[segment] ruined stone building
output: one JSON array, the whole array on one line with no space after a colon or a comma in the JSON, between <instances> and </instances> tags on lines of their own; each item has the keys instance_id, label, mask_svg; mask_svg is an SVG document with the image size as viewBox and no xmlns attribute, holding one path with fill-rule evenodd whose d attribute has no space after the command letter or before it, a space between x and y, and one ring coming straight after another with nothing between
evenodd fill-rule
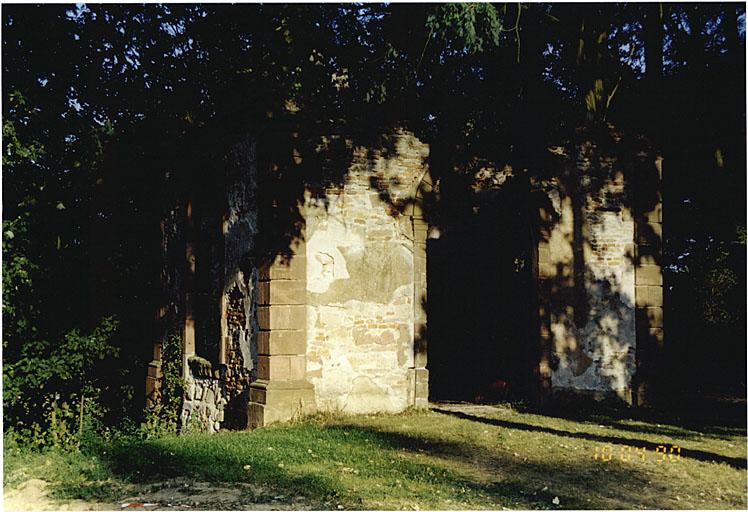
<instances>
[{"instance_id":1,"label":"ruined stone building","mask_svg":"<svg viewBox=\"0 0 748 512\"><path fill-rule=\"evenodd\" d=\"M490 400L519 395L542 404L561 394L584 394L632 403L646 401L663 343L662 308L660 162L642 139L609 130L601 135L578 131L576 141L547 149L542 170L533 173L476 157L471 164L434 172L442 155L411 132L401 128L365 139L348 134L306 134L294 131L245 137L226 157L221 175L191 187L168 207L162 222L163 241L162 304L157 314L161 327L148 373L147 393L158 401L163 356L169 343L182 349L185 387L181 421L184 426L196 421L206 429L256 427L320 411L363 413L425 407L430 399Z\"/></svg>"}]
</instances>

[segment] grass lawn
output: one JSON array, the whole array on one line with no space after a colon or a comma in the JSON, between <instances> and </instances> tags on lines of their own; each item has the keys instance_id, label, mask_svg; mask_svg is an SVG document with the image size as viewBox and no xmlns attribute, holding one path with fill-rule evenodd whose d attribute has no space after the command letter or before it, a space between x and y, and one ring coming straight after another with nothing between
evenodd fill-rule
<instances>
[{"instance_id":1,"label":"grass lawn","mask_svg":"<svg viewBox=\"0 0 748 512\"><path fill-rule=\"evenodd\" d=\"M671 509L746 508L746 434L744 426L699 428L604 416L577 420L523 413L504 405L495 408L443 405L429 411L392 415L317 417L294 424L271 427L250 432L224 432L214 435L197 434L142 441L125 441L101 448L96 454L27 454L10 447L5 451L5 488L17 486L23 479L38 478L50 482L51 496L62 499L82 498L117 504L125 499L154 500L166 509L169 495L173 506L186 505L203 508L442 509L518 508L529 509ZM199 500L213 489L232 490L234 494Z\"/></svg>"}]
</instances>

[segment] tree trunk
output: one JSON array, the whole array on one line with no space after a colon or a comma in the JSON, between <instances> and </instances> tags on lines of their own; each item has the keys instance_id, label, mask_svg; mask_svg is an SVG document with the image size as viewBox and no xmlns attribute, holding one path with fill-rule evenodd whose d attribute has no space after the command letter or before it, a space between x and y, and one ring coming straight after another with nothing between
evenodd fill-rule
<instances>
[{"instance_id":1,"label":"tree trunk","mask_svg":"<svg viewBox=\"0 0 748 512\"><path fill-rule=\"evenodd\" d=\"M647 3L645 7L644 40L645 46L645 77L651 94L655 96L659 93L659 89L663 73L663 12L664 6L660 3Z\"/></svg>"}]
</instances>

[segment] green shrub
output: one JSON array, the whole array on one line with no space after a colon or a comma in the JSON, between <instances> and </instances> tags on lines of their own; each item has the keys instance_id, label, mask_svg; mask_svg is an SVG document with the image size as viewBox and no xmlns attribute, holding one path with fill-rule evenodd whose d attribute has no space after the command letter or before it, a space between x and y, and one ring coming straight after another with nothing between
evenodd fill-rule
<instances>
[{"instance_id":1,"label":"green shrub","mask_svg":"<svg viewBox=\"0 0 748 512\"><path fill-rule=\"evenodd\" d=\"M81 437L87 428L99 428L102 419L108 408L105 404L104 395L112 393L106 369L109 363L118 356L118 350L110 344L119 324L112 318L106 318L89 334L85 335L76 329L69 331L55 344L42 339L23 343L16 361L3 361L3 402L6 428L12 428L20 439L27 443L41 447L73 448L79 446Z\"/></svg>"},{"instance_id":2,"label":"green shrub","mask_svg":"<svg viewBox=\"0 0 748 512\"><path fill-rule=\"evenodd\" d=\"M161 368L163 377L160 386L160 391L156 400L146 408L144 421L140 428L146 437L157 437L167 434L175 434L178 429L179 420L182 407L185 384L182 375L182 361L183 355L181 341L177 336L172 336L166 340L163 347Z\"/></svg>"}]
</instances>

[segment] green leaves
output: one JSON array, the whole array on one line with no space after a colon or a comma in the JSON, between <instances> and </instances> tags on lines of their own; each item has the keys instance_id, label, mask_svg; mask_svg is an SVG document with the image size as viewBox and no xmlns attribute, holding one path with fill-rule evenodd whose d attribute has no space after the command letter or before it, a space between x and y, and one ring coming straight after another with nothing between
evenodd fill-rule
<instances>
[{"instance_id":1,"label":"green leaves","mask_svg":"<svg viewBox=\"0 0 748 512\"><path fill-rule=\"evenodd\" d=\"M435 12L429 15L426 21L426 26L443 41L445 45L454 51L464 50L470 53L481 52L492 46L498 46L500 33L502 29L501 21L495 7L489 3L471 3L467 4L444 4L437 7Z\"/></svg>"},{"instance_id":2,"label":"green leaves","mask_svg":"<svg viewBox=\"0 0 748 512\"><path fill-rule=\"evenodd\" d=\"M8 94L6 101L9 115L5 117L2 127L2 137L4 145L2 158L3 166L8 167L17 166L26 163L37 163L45 153L44 146L36 139L18 132L26 126L34 112L29 107L24 96L18 91L14 91Z\"/></svg>"},{"instance_id":3,"label":"green leaves","mask_svg":"<svg viewBox=\"0 0 748 512\"><path fill-rule=\"evenodd\" d=\"M70 440L71 420L76 416L70 409L70 404L79 403L85 395L90 412L95 410L98 417L106 413L106 407L101 400L106 380L99 369L100 362L116 358L120 351L110 343L118 330L119 324L113 317L104 318L90 334L83 334L77 329L71 330L54 343L41 339L25 339L20 349L20 356L14 361L3 361L3 379L4 387L3 402L6 424L13 425L36 425L35 430L47 432L60 438L55 443Z\"/></svg>"}]
</instances>

